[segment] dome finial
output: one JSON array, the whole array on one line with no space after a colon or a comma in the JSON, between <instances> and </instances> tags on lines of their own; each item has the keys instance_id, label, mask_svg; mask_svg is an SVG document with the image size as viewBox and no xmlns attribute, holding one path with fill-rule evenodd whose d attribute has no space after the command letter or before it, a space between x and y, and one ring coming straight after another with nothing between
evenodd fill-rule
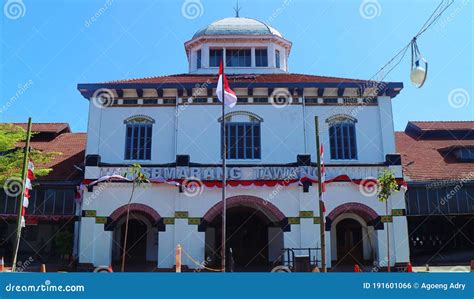
<instances>
[{"instance_id":1,"label":"dome finial","mask_svg":"<svg viewBox=\"0 0 474 299\"><path fill-rule=\"evenodd\" d=\"M236 15L237 19L239 17L239 13L241 9L239 6L239 1L237 0L236 5L236 7L234 8Z\"/></svg>"}]
</instances>

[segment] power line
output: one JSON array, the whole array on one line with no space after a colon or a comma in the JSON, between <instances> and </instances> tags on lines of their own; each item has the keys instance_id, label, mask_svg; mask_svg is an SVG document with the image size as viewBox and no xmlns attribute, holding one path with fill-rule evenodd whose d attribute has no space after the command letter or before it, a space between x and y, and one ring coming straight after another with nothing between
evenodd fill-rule
<instances>
[{"instance_id":1,"label":"power line","mask_svg":"<svg viewBox=\"0 0 474 299\"><path fill-rule=\"evenodd\" d=\"M454 0L442 0L436 8L431 15L425 22L418 32L410 41L410 42L399 51L383 66L370 78L370 81L383 81L386 76L396 67L401 63L412 43L416 41L416 39L429 29L441 16L454 2Z\"/></svg>"}]
</instances>

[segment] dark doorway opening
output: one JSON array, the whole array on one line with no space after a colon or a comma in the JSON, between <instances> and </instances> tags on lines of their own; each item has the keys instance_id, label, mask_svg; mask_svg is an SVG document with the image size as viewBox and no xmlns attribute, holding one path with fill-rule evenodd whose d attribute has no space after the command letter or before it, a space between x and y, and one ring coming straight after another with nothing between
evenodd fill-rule
<instances>
[{"instance_id":1,"label":"dark doorway opening","mask_svg":"<svg viewBox=\"0 0 474 299\"><path fill-rule=\"evenodd\" d=\"M267 216L260 211L253 208L240 206L231 208L227 210L227 224L226 228L227 240L226 244L227 256L227 266L231 264L230 257L233 261L234 271L266 271L271 264L268 257L269 251L269 227L274 226ZM222 216L218 215L210 224L210 228L213 233L213 245L207 245L212 247L210 259L214 261L214 265L219 266L220 264L222 232ZM228 254L232 251L232 255Z\"/></svg>"},{"instance_id":2,"label":"dark doorway opening","mask_svg":"<svg viewBox=\"0 0 474 299\"><path fill-rule=\"evenodd\" d=\"M357 221L353 219L344 219L339 222L336 226L337 244L337 254L338 264L361 264L363 261L363 251L362 232L362 228L361 224Z\"/></svg>"},{"instance_id":3,"label":"dark doorway opening","mask_svg":"<svg viewBox=\"0 0 474 299\"><path fill-rule=\"evenodd\" d=\"M127 251L126 256L127 264L136 263L142 263L146 261L147 237L147 226L144 222L137 219L130 219L129 222L127 242ZM122 257L124 245L125 227L125 223L121 224L120 237L120 258Z\"/></svg>"}]
</instances>

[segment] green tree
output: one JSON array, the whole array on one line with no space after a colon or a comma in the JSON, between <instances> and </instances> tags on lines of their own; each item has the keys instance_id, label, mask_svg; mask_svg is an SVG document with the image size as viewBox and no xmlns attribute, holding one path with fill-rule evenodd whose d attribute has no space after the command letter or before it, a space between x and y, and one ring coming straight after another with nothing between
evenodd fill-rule
<instances>
[{"instance_id":1,"label":"green tree","mask_svg":"<svg viewBox=\"0 0 474 299\"><path fill-rule=\"evenodd\" d=\"M377 186L378 188L378 197L379 201L385 203L386 211L386 215L389 216L388 201L390 197L394 192L398 191L398 185L394 173L388 169L379 174ZM387 248L387 271L390 272L390 246L389 231L389 227L388 222L386 226Z\"/></svg>"},{"instance_id":2,"label":"green tree","mask_svg":"<svg viewBox=\"0 0 474 299\"><path fill-rule=\"evenodd\" d=\"M0 124L0 183L3 187L6 181L12 179L20 179L23 166L22 163L24 142L26 137L26 132L22 127L11 124ZM35 170L34 172L36 177L40 177L48 174L51 170L50 168L42 167L41 166L55 158L53 157L61 153L57 152L50 152L46 153L35 149L31 149L30 154L30 159L34 161L35 165Z\"/></svg>"},{"instance_id":3,"label":"green tree","mask_svg":"<svg viewBox=\"0 0 474 299\"><path fill-rule=\"evenodd\" d=\"M125 224L124 243L123 248L121 268L121 272L124 272L125 268L126 252L127 247L128 231L130 211L130 206L133 199L134 193L136 188L146 183L150 182L146 175L142 172L142 168L140 164L136 163L129 167L127 173L124 175L132 179L132 187L131 194L129 200L127 204L127 211Z\"/></svg>"}]
</instances>

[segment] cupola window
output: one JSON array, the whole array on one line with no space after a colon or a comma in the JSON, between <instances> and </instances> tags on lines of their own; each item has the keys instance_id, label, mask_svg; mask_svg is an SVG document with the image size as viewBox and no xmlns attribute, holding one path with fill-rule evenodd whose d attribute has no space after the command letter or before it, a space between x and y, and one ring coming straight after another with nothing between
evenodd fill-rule
<instances>
[{"instance_id":1,"label":"cupola window","mask_svg":"<svg viewBox=\"0 0 474 299\"><path fill-rule=\"evenodd\" d=\"M255 52L255 57L256 67L267 67L268 65L268 60L267 49L256 49Z\"/></svg>"},{"instance_id":2,"label":"cupola window","mask_svg":"<svg viewBox=\"0 0 474 299\"><path fill-rule=\"evenodd\" d=\"M280 66L280 52L279 50L275 50L275 64L276 68L278 68L279 70Z\"/></svg>"},{"instance_id":3,"label":"cupola window","mask_svg":"<svg viewBox=\"0 0 474 299\"><path fill-rule=\"evenodd\" d=\"M198 50L196 54L197 56L197 67L199 70L202 66L202 51L200 50Z\"/></svg>"},{"instance_id":4,"label":"cupola window","mask_svg":"<svg viewBox=\"0 0 474 299\"><path fill-rule=\"evenodd\" d=\"M209 66L212 67L219 67L220 63L220 62L222 59L222 49L210 49L209 52Z\"/></svg>"},{"instance_id":5,"label":"cupola window","mask_svg":"<svg viewBox=\"0 0 474 299\"><path fill-rule=\"evenodd\" d=\"M249 49L226 49L226 66L229 67L251 67L251 50Z\"/></svg>"}]
</instances>

